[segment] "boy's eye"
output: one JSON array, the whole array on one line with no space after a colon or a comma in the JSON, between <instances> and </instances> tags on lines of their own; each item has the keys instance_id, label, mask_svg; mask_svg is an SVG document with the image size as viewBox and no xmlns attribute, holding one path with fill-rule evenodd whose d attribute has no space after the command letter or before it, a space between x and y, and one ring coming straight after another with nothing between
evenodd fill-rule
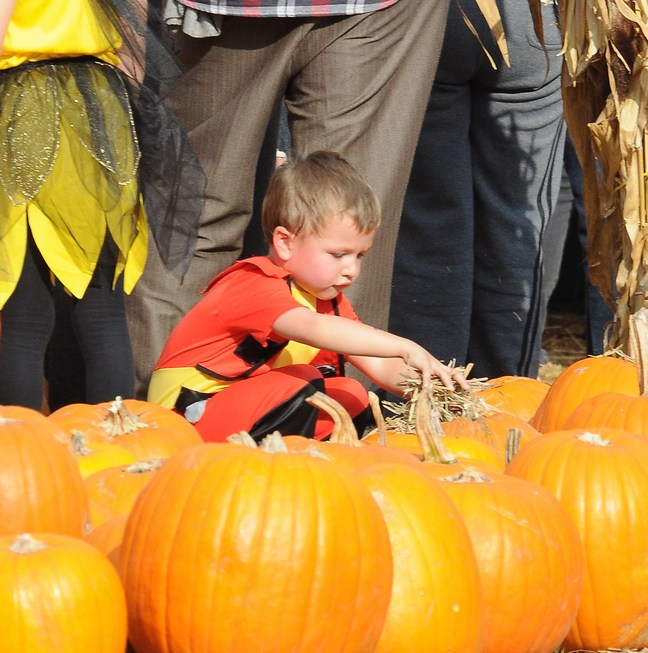
<instances>
[{"instance_id":1,"label":"boy's eye","mask_svg":"<svg viewBox=\"0 0 648 653\"><path fill-rule=\"evenodd\" d=\"M331 252L331 255L336 259L340 259L344 257L346 255L343 253L335 252Z\"/></svg>"}]
</instances>

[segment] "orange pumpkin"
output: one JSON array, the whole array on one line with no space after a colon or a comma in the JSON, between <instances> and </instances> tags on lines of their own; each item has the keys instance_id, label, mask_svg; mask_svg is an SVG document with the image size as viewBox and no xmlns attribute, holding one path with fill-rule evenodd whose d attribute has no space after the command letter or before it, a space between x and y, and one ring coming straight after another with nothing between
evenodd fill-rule
<instances>
[{"instance_id":1,"label":"orange pumpkin","mask_svg":"<svg viewBox=\"0 0 648 653\"><path fill-rule=\"evenodd\" d=\"M507 375L487 380L488 386L481 389L475 390L475 395L482 400L491 410L512 414L525 421L529 421L534 415L547 394L550 387L546 382L530 377L510 375Z\"/></svg>"},{"instance_id":2,"label":"orange pumpkin","mask_svg":"<svg viewBox=\"0 0 648 653\"><path fill-rule=\"evenodd\" d=\"M471 537L479 570L485 601L485 635L481 651L487 653L549 653L559 647L571 627L582 597L584 569L583 555L578 534L569 514L556 498L540 485L502 474L488 474L478 471L464 471L438 479L458 509Z\"/></svg>"},{"instance_id":3,"label":"orange pumpkin","mask_svg":"<svg viewBox=\"0 0 648 653\"><path fill-rule=\"evenodd\" d=\"M126 466L119 465L100 470L88 476L84 481L87 495L90 501L91 524L95 528L114 516L128 514L132 508L138 495L157 471L164 464L159 460L137 462ZM95 504L99 506L99 510L94 509Z\"/></svg>"},{"instance_id":4,"label":"orange pumpkin","mask_svg":"<svg viewBox=\"0 0 648 653\"><path fill-rule=\"evenodd\" d=\"M134 453L125 448L115 444L96 442L89 446L84 435L79 432L73 432L71 440L72 448L80 472L83 478L86 478L92 474L106 468L120 465L125 466L138 461Z\"/></svg>"},{"instance_id":5,"label":"orange pumpkin","mask_svg":"<svg viewBox=\"0 0 648 653\"><path fill-rule=\"evenodd\" d=\"M14 429L21 432L29 422L32 429L36 430L42 435L48 435L55 441L63 445L69 449L69 440L65 431L56 424L51 423L48 418L39 412L33 409L19 406L5 405L0 405L0 427L3 433L7 434Z\"/></svg>"},{"instance_id":6,"label":"orange pumpkin","mask_svg":"<svg viewBox=\"0 0 648 653\"><path fill-rule=\"evenodd\" d=\"M0 622L2 626L2 653L52 653L56 651L71 653L124 653L127 641L126 601L119 576L106 557L89 544L77 538L49 533L0 537Z\"/></svg>"},{"instance_id":7,"label":"orange pumpkin","mask_svg":"<svg viewBox=\"0 0 648 653\"><path fill-rule=\"evenodd\" d=\"M448 443L454 438L459 438L481 442L495 452L495 462L502 472L507 462L524 443L541 435L538 431L527 422L521 418L509 413L499 412L491 412L479 416L473 419L467 416L458 417L442 424L445 435L444 443ZM510 440L512 429L516 439L513 445Z\"/></svg>"},{"instance_id":8,"label":"orange pumpkin","mask_svg":"<svg viewBox=\"0 0 648 653\"><path fill-rule=\"evenodd\" d=\"M376 444L383 442L387 448L401 449L421 458L425 458L425 451L419 433L423 428L431 430L433 421L429 396L424 392L420 392L416 400L414 413L416 425L413 432L401 432L385 428L378 412L377 417L378 427L376 431L369 434L361 441ZM442 462L451 462L455 459L466 460L479 460L503 468L496 450L490 444L473 437L467 437L462 434L456 433L446 437L447 433L439 429L445 429L446 422L441 423L436 421L438 439L437 446L441 446L446 459Z\"/></svg>"},{"instance_id":9,"label":"orange pumpkin","mask_svg":"<svg viewBox=\"0 0 648 653\"><path fill-rule=\"evenodd\" d=\"M648 436L648 396L633 396L616 392L607 392L588 399L579 405L571 414L565 422L565 429L581 428L596 429L602 427L607 427L615 429Z\"/></svg>"},{"instance_id":10,"label":"orange pumpkin","mask_svg":"<svg viewBox=\"0 0 648 653\"><path fill-rule=\"evenodd\" d=\"M0 535L16 535L26 532L49 532L81 537L88 517L88 506L82 479L65 434L36 411L3 405L0 409Z\"/></svg>"},{"instance_id":11,"label":"orange pumpkin","mask_svg":"<svg viewBox=\"0 0 648 653\"><path fill-rule=\"evenodd\" d=\"M635 364L626 359L609 356L596 356L576 361L560 373L551 386L545 398L530 422L532 426L542 433L558 430L563 428L567 419L577 406L591 397L610 391L637 396L640 392L637 368Z\"/></svg>"},{"instance_id":12,"label":"orange pumpkin","mask_svg":"<svg viewBox=\"0 0 648 653\"><path fill-rule=\"evenodd\" d=\"M417 651L428 653L481 653L484 628L484 604L479 573L470 537L460 514L439 484L420 470L424 465L415 466L389 463L370 465L359 469L356 474L368 488L382 511L389 532L393 554L394 575L389 608L376 653L410 653Z\"/></svg>"},{"instance_id":13,"label":"orange pumpkin","mask_svg":"<svg viewBox=\"0 0 648 653\"><path fill-rule=\"evenodd\" d=\"M643 506L648 493L648 441L643 437L607 428L594 430L572 429L548 433L523 446L507 468L510 474L541 484L559 499L570 515L579 532L585 554L585 587L581 605L563 646L567 650L642 649L648 645L648 513Z\"/></svg>"},{"instance_id":14,"label":"orange pumpkin","mask_svg":"<svg viewBox=\"0 0 648 653\"><path fill-rule=\"evenodd\" d=\"M203 444L178 453L168 460L141 492L128 518L120 551L119 566L127 595L131 641L136 650L169 653L204 651L231 651L257 653L261 647L277 651L332 651L343 653L374 650L380 636L389 602L392 582L391 549L386 524L368 489L354 475L320 456L287 452L279 434L268 436L260 449L232 444Z\"/></svg>"},{"instance_id":15,"label":"orange pumpkin","mask_svg":"<svg viewBox=\"0 0 648 653\"><path fill-rule=\"evenodd\" d=\"M126 515L117 515L100 524L98 527L94 528L86 535L84 539L95 547L111 561L115 567L117 567L119 556L119 548L123 538L127 517Z\"/></svg>"},{"instance_id":16,"label":"orange pumpkin","mask_svg":"<svg viewBox=\"0 0 648 653\"><path fill-rule=\"evenodd\" d=\"M164 459L183 449L201 443L202 439L194 426L180 415L153 402L117 397L115 401L96 404L73 404L57 409L46 418L59 425L71 438L74 432L81 432L85 438L87 446L91 448L98 444L114 443L131 451L138 460Z\"/></svg>"}]
</instances>

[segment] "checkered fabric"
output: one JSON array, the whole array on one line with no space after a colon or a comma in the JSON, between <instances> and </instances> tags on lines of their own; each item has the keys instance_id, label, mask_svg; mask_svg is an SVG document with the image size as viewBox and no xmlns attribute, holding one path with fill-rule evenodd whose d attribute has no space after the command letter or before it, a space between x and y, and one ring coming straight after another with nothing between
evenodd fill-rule
<instances>
[{"instance_id":1,"label":"checkered fabric","mask_svg":"<svg viewBox=\"0 0 648 653\"><path fill-rule=\"evenodd\" d=\"M367 13L382 9L394 4L397 0L272 0L180 0L183 5L196 10L214 14L253 17L313 17L340 16Z\"/></svg>"}]
</instances>

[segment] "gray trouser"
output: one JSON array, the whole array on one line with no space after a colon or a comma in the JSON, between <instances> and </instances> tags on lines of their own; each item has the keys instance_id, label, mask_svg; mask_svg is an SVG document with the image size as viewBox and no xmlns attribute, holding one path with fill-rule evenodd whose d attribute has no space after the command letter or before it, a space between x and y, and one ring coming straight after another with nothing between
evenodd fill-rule
<instances>
[{"instance_id":1,"label":"gray trouser","mask_svg":"<svg viewBox=\"0 0 648 653\"><path fill-rule=\"evenodd\" d=\"M139 394L144 394L150 372L172 327L200 299L200 291L212 277L238 258L252 214L255 172L266 127L285 96L294 152L298 154L320 149L335 149L347 157L365 177L380 198L384 219L371 254L364 259L362 275L348 294L362 319L380 328L387 325L393 258L403 198L415 147L440 52L449 0L400 0L393 6L373 13L327 19L251 18L226 17L221 36L210 39L189 39L183 45L183 56L191 65L173 94L173 104L195 147L208 178L203 219L192 264L182 284L166 272L152 250L144 275L128 301L129 317L138 374Z\"/></svg>"},{"instance_id":2,"label":"gray trouser","mask_svg":"<svg viewBox=\"0 0 648 653\"><path fill-rule=\"evenodd\" d=\"M565 133L560 80L560 38L552 7L542 6L547 56L534 35L528 3L518 0L498 0L509 48L511 68L501 63L494 71L452 2L446 36L420 137L405 202L397 248L390 322L393 331L414 339L445 361L455 358L460 365L475 363L475 375L493 377L508 374L537 375L545 298L542 289L544 248L552 248L558 257L563 250L564 228L559 242L547 242L547 228L560 187ZM474 8L469 12L490 52L494 52L485 24Z\"/></svg>"}]
</instances>

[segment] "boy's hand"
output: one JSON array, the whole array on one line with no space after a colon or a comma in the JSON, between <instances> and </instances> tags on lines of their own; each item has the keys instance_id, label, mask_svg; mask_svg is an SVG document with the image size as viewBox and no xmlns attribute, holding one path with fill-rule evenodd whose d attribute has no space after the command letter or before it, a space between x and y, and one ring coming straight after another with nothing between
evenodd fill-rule
<instances>
[{"instance_id":1,"label":"boy's hand","mask_svg":"<svg viewBox=\"0 0 648 653\"><path fill-rule=\"evenodd\" d=\"M422 386L425 388L430 385L431 376L434 375L440 379L444 386L451 390L455 390L456 384L462 389L468 391L469 387L468 383L463 374L458 370L444 364L419 345L411 341L407 341L408 345L402 357L405 363L421 372Z\"/></svg>"}]
</instances>

